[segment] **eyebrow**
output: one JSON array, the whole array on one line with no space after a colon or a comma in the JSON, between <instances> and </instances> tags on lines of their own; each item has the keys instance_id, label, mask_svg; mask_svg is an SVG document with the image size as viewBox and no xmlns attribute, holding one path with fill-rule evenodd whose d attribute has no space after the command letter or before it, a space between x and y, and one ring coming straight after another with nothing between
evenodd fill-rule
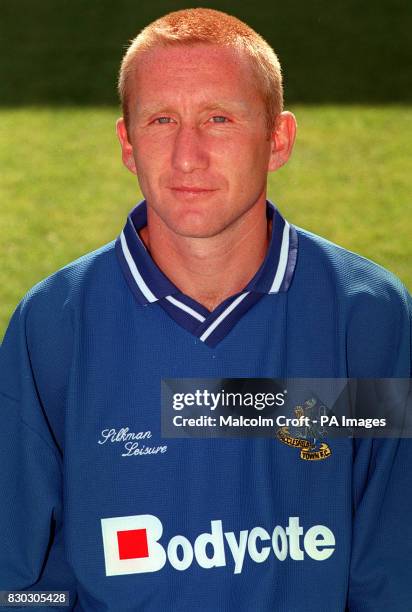
<instances>
[{"instance_id":1,"label":"eyebrow","mask_svg":"<svg viewBox=\"0 0 412 612\"><path fill-rule=\"evenodd\" d=\"M248 105L242 102L228 101L221 101L223 102L210 103L203 106L199 105L199 112L206 112L217 111L224 112L231 112L237 114L246 114L248 110ZM136 106L136 110L141 117L145 118L152 115L161 113L168 114L172 114L176 112L176 109L168 105L154 104L140 107L139 105Z\"/></svg>"},{"instance_id":2,"label":"eyebrow","mask_svg":"<svg viewBox=\"0 0 412 612\"><path fill-rule=\"evenodd\" d=\"M240 102L229 101L227 102L207 104L204 108L205 111L218 111L244 113L248 111L248 105L244 103Z\"/></svg>"}]
</instances>

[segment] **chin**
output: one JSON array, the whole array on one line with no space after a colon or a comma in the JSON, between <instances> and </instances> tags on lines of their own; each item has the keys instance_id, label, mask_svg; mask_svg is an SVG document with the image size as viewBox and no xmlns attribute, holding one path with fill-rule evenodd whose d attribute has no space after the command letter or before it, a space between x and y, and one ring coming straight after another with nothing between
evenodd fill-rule
<instances>
[{"instance_id":1,"label":"chin","mask_svg":"<svg viewBox=\"0 0 412 612\"><path fill-rule=\"evenodd\" d=\"M167 225L176 234L183 237L192 238L209 238L217 235L223 231L225 226L220 225L216 226L215 224L211 225L210 221L203 221L205 222L198 221L196 222L187 220L184 222L180 219Z\"/></svg>"},{"instance_id":2,"label":"chin","mask_svg":"<svg viewBox=\"0 0 412 612\"><path fill-rule=\"evenodd\" d=\"M236 220L236 214L230 208L230 200L227 193L212 196L200 197L176 198L167 193L162 193L153 198L151 208L155 214L168 229L178 236L190 238L210 238L220 234ZM237 216L241 216L240 212Z\"/></svg>"},{"instance_id":3,"label":"chin","mask_svg":"<svg viewBox=\"0 0 412 612\"><path fill-rule=\"evenodd\" d=\"M171 203L170 207L161 216L164 223L175 233L180 236L198 238L206 238L214 236L224 230L226 226L225 221L219 213L219 207L213 204L213 207L190 203L192 204L178 205Z\"/></svg>"}]
</instances>

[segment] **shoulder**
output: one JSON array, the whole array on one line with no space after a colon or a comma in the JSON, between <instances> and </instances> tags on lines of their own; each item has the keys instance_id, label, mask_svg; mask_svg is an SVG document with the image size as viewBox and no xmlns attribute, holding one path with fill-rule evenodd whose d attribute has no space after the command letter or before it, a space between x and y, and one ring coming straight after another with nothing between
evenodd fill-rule
<instances>
[{"instance_id":1,"label":"shoulder","mask_svg":"<svg viewBox=\"0 0 412 612\"><path fill-rule=\"evenodd\" d=\"M299 282L311 282L318 288L322 286L334 292L343 300L353 303L359 301L377 300L383 303L399 302L400 305L407 306L408 298L408 293L401 281L392 273L383 267L367 258L346 249L326 239L304 229L296 228L299 242L297 277Z\"/></svg>"},{"instance_id":2,"label":"shoulder","mask_svg":"<svg viewBox=\"0 0 412 612\"><path fill-rule=\"evenodd\" d=\"M81 300L85 293L104 283L106 286L112 277L118 272L115 254L115 240L101 247L78 258L37 283L25 294L19 305L20 309L29 317L41 316L46 317L57 309L61 309L76 305Z\"/></svg>"},{"instance_id":3,"label":"shoulder","mask_svg":"<svg viewBox=\"0 0 412 612\"><path fill-rule=\"evenodd\" d=\"M347 354L349 371L355 376L382 376L409 376L411 360L411 324L412 300L406 288L396 276L381 266L364 257L360 256L310 232L297 228L299 244L298 261L291 289L295 292L295 301L304 294L305 308L313 320L331 321L340 337L345 343Z\"/></svg>"},{"instance_id":4,"label":"shoulder","mask_svg":"<svg viewBox=\"0 0 412 612\"><path fill-rule=\"evenodd\" d=\"M15 309L10 321L3 340L2 346L4 350L17 336L24 337L28 345L46 347L53 338L69 337L73 328L73 323L78 314L79 310L90 292L96 294L111 284L111 279L115 279L119 276L115 253L115 240L101 247L76 259L34 285L24 296Z\"/></svg>"},{"instance_id":5,"label":"shoulder","mask_svg":"<svg viewBox=\"0 0 412 612\"><path fill-rule=\"evenodd\" d=\"M18 375L20 371L33 371L38 381L43 382L43 388L54 390L56 397L64 384L71 360L76 322L81 318L82 305L88 298L90 290L95 295L109 285L112 278L117 278L118 274L113 241L75 260L33 286L22 299L13 313L1 345L0 356L0 388L5 388L11 397L18 397L21 380ZM92 296L91 301L95 302L96 298Z\"/></svg>"}]
</instances>

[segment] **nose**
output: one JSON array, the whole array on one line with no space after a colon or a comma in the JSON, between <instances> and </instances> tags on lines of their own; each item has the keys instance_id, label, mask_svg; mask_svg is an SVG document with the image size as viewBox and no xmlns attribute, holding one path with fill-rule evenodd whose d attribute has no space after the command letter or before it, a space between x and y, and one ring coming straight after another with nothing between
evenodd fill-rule
<instances>
[{"instance_id":1,"label":"nose","mask_svg":"<svg viewBox=\"0 0 412 612\"><path fill-rule=\"evenodd\" d=\"M208 168L209 163L209 158L206 149L206 144L199 129L195 126L185 125L181 125L176 133L174 142L172 164L174 169L186 173L190 173L196 170Z\"/></svg>"}]
</instances>

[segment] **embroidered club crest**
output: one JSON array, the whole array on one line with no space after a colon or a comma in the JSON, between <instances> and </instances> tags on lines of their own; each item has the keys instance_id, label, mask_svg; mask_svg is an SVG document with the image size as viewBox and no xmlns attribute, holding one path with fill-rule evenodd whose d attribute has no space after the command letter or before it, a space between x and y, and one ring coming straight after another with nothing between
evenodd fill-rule
<instances>
[{"instance_id":1,"label":"embroidered club crest","mask_svg":"<svg viewBox=\"0 0 412 612\"><path fill-rule=\"evenodd\" d=\"M332 452L328 444L320 439L325 435L325 429L318 425L321 416L327 409L314 398L311 398L302 404L295 407L294 412L297 419L303 419L303 417L309 417L302 426L286 427L282 427L276 432L276 436L279 441L286 445L300 450L300 459L307 461L313 461L324 460L331 456Z\"/></svg>"}]
</instances>

